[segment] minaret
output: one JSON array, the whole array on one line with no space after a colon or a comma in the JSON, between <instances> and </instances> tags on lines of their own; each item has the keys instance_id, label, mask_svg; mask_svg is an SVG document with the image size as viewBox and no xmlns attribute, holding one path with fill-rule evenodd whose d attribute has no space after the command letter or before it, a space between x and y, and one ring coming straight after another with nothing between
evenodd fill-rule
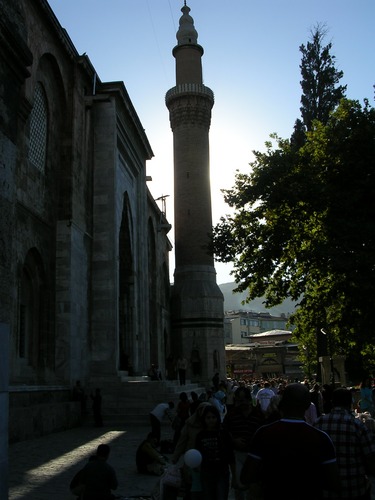
<instances>
[{"instance_id":1,"label":"minaret","mask_svg":"<svg viewBox=\"0 0 375 500\"><path fill-rule=\"evenodd\" d=\"M169 110L174 146L174 200L175 260L174 285L172 291L172 345L175 356L182 355L190 361L187 377L194 381L211 382L212 377L217 371L223 378L226 372L223 320L223 296L216 282L216 275L213 256L209 249L212 230L212 221L209 154L209 132L214 96L212 90L203 84L201 60L204 50L197 42L198 35L192 18L189 14L190 10L185 1L176 37L178 42L172 51L176 61L176 85L166 93L166 104Z\"/></svg>"}]
</instances>

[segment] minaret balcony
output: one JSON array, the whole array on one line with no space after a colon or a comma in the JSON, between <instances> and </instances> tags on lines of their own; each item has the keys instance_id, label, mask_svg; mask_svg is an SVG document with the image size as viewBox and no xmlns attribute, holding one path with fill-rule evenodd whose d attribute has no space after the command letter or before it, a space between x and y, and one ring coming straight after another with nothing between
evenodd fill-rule
<instances>
[{"instance_id":1,"label":"minaret balcony","mask_svg":"<svg viewBox=\"0 0 375 500\"><path fill-rule=\"evenodd\" d=\"M194 95L207 98L211 101L213 106L214 100L214 94L212 90L204 85L199 83L183 83L185 84L180 84L170 89L166 94L165 99L167 107L170 101L181 96Z\"/></svg>"}]
</instances>

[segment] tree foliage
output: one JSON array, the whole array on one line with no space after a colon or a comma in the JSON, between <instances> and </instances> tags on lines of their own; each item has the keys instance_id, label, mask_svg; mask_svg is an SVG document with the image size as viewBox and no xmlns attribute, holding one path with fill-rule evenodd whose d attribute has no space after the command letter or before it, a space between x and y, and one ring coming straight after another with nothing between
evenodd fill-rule
<instances>
[{"instance_id":1,"label":"tree foliage","mask_svg":"<svg viewBox=\"0 0 375 500\"><path fill-rule=\"evenodd\" d=\"M342 99L340 105L323 120L312 120L310 130L306 131L303 146L296 148L292 141L272 135L265 152L255 151L249 174L237 172L233 189L223 191L225 202L234 209L233 215L224 216L214 229L213 245L217 260L232 263L238 292L248 290L248 301L261 296L266 296L266 305L270 307L278 304L288 297L300 303L290 321L296 326L295 335L306 348L305 356L316 357L317 332L323 327L330 332L330 348L336 353L344 353L353 360L363 360L369 368L374 359L373 344L374 337L373 314L375 295L375 146L375 112L366 99L363 105L356 101Z\"/></svg>"},{"instance_id":2,"label":"tree foliage","mask_svg":"<svg viewBox=\"0 0 375 500\"><path fill-rule=\"evenodd\" d=\"M300 82L302 90L301 105L300 109L303 123L307 130L311 130L313 120L318 120L323 123L326 123L332 110L338 105L341 99L345 96L346 86L338 85L344 73L335 67L335 56L331 54L332 42L324 46L324 41L327 33L323 25L317 25L311 34L311 38L307 45L300 45L300 51L302 54L302 58L300 66L302 80Z\"/></svg>"}]
</instances>

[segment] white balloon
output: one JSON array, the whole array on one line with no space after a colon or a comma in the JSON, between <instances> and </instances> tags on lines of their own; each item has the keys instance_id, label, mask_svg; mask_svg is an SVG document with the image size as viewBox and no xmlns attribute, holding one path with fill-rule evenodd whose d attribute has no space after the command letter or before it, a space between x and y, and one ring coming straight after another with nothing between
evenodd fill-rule
<instances>
[{"instance_id":1,"label":"white balloon","mask_svg":"<svg viewBox=\"0 0 375 500\"><path fill-rule=\"evenodd\" d=\"M199 467L202 461L202 456L200 452L198 450L194 449L190 449L185 453L184 457L184 461L187 466L193 468Z\"/></svg>"}]
</instances>

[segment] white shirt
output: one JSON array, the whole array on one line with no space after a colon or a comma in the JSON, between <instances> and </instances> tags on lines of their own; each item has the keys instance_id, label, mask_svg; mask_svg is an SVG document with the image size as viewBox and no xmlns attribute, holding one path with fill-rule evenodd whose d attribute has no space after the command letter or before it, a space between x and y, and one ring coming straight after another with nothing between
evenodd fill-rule
<instances>
[{"instance_id":1,"label":"white shirt","mask_svg":"<svg viewBox=\"0 0 375 500\"><path fill-rule=\"evenodd\" d=\"M315 404L311 402L310 406L309 407L305 412L305 421L311 425L313 425L317 419L317 412Z\"/></svg>"},{"instance_id":2,"label":"white shirt","mask_svg":"<svg viewBox=\"0 0 375 500\"><path fill-rule=\"evenodd\" d=\"M271 400L275 395L273 391L268 387L264 387L258 391L257 396L256 394L256 399L259 403L262 411L266 412Z\"/></svg>"},{"instance_id":3,"label":"white shirt","mask_svg":"<svg viewBox=\"0 0 375 500\"><path fill-rule=\"evenodd\" d=\"M170 419L170 411L168 403L160 403L149 413L153 414L160 422L165 417L163 416L168 416Z\"/></svg>"},{"instance_id":4,"label":"white shirt","mask_svg":"<svg viewBox=\"0 0 375 500\"><path fill-rule=\"evenodd\" d=\"M217 398L214 397L210 398L210 403L214 406L216 407L219 412L221 420L222 423L227 412L227 409L225 403L224 403L220 400Z\"/></svg>"}]
</instances>

